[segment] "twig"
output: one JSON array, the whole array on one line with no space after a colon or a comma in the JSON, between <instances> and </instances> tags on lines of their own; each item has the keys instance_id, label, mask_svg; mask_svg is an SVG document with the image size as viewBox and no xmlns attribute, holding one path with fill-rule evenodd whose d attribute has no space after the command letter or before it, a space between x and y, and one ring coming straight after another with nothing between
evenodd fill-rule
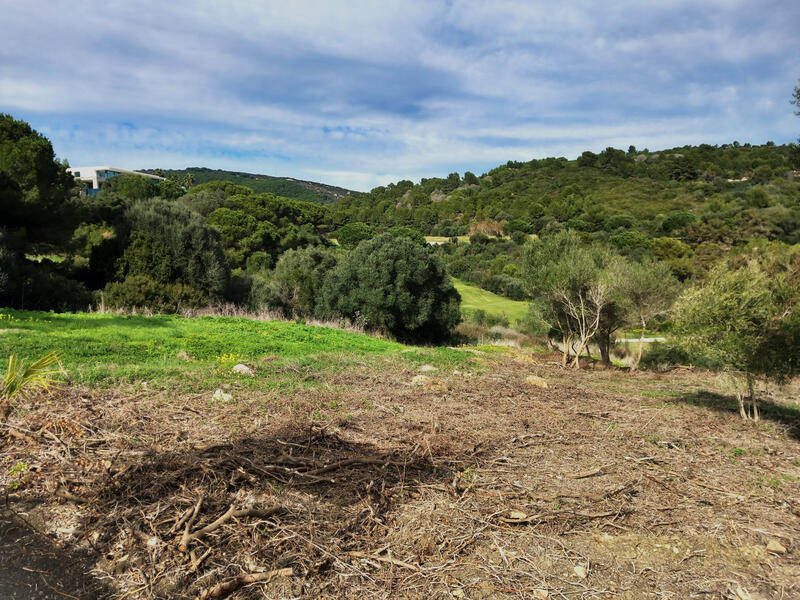
<instances>
[{"instance_id":1,"label":"twig","mask_svg":"<svg viewBox=\"0 0 800 600\"><path fill-rule=\"evenodd\" d=\"M354 464L377 465L386 466L384 465L406 466L409 464L405 462L398 462L385 459L375 458L349 458L309 471L303 473L304 476L314 476Z\"/></svg>"},{"instance_id":2,"label":"twig","mask_svg":"<svg viewBox=\"0 0 800 600\"><path fill-rule=\"evenodd\" d=\"M186 521L184 531L179 544L179 549L184 552L188 546L191 527L196 519L203 501L203 496L201 495L198 500L189 519Z\"/></svg>"},{"instance_id":3,"label":"twig","mask_svg":"<svg viewBox=\"0 0 800 600\"><path fill-rule=\"evenodd\" d=\"M349 556L365 559L376 560L374 561L389 563L404 568L415 571L420 571L419 567L394 558L390 556L383 556L375 554L369 554L358 551L352 551L345 553Z\"/></svg>"},{"instance_id":4,"label":"twig","mask_svg":"<svg viewBox=\"0 0 800 600\"><path fill-rule=\"evenodd\" d=\"M277 507L266 509L253 509L235 510L233 504L229 509L213 522L198 530L189 534L185 533L181 541L181 550L185 551L188 546L188 543L201 538L217 529L232 518L240 518L252 516L258 516L264 518L268 517L280 512L281 508Z\"/></svg>"},{"instance_id":5,"label":"twig","mask_svg":"<svg viewBox=\"0 0 800 600\"><path fill-rule=\"evenodd\" d=\"M208 588L200 593L194 600L206 600L212 598L223 598L244 585L255 583L265 583L277 577L287 577L293 575L293 568L289 567L270 571L262 573L243 573L232 579L218 584L212 588Z\"/></svg>"}]
</instances>

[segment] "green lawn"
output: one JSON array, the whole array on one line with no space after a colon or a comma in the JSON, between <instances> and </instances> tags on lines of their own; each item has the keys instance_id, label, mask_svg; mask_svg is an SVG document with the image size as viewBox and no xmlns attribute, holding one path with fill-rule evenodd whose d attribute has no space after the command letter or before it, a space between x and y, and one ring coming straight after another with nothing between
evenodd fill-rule
<instances>
[{"instance_id":1,"label":"green lawn","mask_svg":"<svg viewBox=\"0 0 800 600\"><path fill-rule=\"evenodd\" d=\"M312 373L339 369L357 362L391 359L414 365L429 363L444 367L467 361L467 353L445 348L424 348L412 347L362 334L356 334L336 329L278 321L259 321L243 318L218 317L186 318L172 315L142 316L83 313L71 314L0 309L0 362L13 352L28 361L52 350L59 351L69 380L85 384L102 386L142 382L162 388L194 390L212 389L223 383L232 383L251 388L297 385L315 381ZM240 361L256 369L257 377L233 374L231 367Z\"/></svg>"},{"instance_id":2,"label":"green lawn","mask_svg":"<svg viewBox=\"0 0 800 600\"><path fill-rule=\"evenodd\" d=\"M506 298L454 278L454 283L462 298L462 311L472 311L480 309L491 315L505 315L512 325L517 321L524 319L528 312L528 303L523 301L517 301Z\"/></svg>"}]
</instances>

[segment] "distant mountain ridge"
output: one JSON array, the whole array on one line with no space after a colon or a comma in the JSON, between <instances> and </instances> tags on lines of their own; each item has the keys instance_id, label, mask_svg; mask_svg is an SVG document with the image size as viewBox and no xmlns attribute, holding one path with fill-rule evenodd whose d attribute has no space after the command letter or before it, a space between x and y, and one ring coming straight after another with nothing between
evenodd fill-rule
<instances>
[{"instance_id":1,"label":"distant mountain ridge","mask_svg":"<svg viewBox=\"0 0 800 600\"><path fill-rule=\"evenodd\" d=\"M191 167L184 169L143 169L142 172L150 173L161 172L167 177L174 176L182 181L187 173L191 173L195 184L205 183L209 181L218 180L230 181L236 184L248 187L259 193L268 192L279 196L314 202L322 204L329 204L349 195L355 192L347 189L322 183L302 180L292 178L206 168L207 167Z\"/></svg>"}]
</instances>

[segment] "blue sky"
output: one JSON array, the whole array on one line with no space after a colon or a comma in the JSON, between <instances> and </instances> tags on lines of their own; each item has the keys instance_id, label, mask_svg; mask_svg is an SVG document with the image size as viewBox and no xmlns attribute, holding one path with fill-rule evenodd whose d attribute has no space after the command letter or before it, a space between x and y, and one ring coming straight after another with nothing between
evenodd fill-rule
<instances>
[{"instance_id":1,"label":"blue sky","mask_svg":"<svg viewBox=\"0 0 800 600\"><path fill-rule=\"evenodd\" d=\"M393 181L471 171L479 174L505 161L557 156L576 157L581 151L633 145L654 149L692 143L793 141L800 131L789 97L800 75L800 1L716 1L586 2L385 0L242 2L0 0L0 110L27 120L51 139L58 155L74 165L109 164L129 168L205 166L310 179L362 190Z\"/></svg>"}]
</instances>

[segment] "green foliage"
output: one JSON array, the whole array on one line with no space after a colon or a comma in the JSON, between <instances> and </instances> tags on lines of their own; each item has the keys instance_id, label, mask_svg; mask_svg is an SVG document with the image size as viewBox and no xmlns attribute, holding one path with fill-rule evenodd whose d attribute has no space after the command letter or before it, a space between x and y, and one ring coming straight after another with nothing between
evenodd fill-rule
<instances>
[{"instance_id":1,"label":"green foliage","mask_svg":"<svg viewBox=\"0 0 800 600\"><path fill-rule=\"evenodd\" d=\"M9 357L6 371L0 391L3 400L0 404L0 416L5 417L12 401L18 398L24 397L39 390L47 390L54 384L56 375L61 373L59 353L52 350L27 366L16 353L11 353ZM54 369L57 364L59 368Z\"/></svg>"},{"instance_id":2,"label":"green foliage","mask_svg":"<svg viewBox=\"0 0 800 600\"><path fill-rule=\"evenodd\" d=\"M800 361L797 357L800 346L800 309L797 291L800 287L800 251L773 245L753 244L738 256L734 256L711 271L706 280L687 291L678 301L675 308L676 332L680 334L683 347L694 357L719 364L728 372L757 375L781 381L800 372Z\"/></svg>"},{"instance_id":3,"label":"green foliage","mask_svg":"<svg viewBox=\"0 0 800 600\"><path fill-rule=\"evenodd\" d=\"M182 309L199 307L208 305L210 299L200 291L182 283L164 283L153 279L144 274L133 274L126 277L123 281L109 283L104 290L104 302L107 307L114 309L130 309L147 310L157 313L179 313Z\"/></svg>"},{"instance_id":4,"label":"green foliage","mask_svg":"<svg viewBox=\"0 0 800 600\"><path fill-rule=\"evenodd\" d=\"M288 178L221 170L215 170L199 167L194 167L184 170L152 170L148 172L165 177L174 177L183 182L187 175L191 175L192 179L191 191L200 190L209 190L205 186L210 182L217 184L222 181L238 188L237 194L250 193L266 193L292 199L323 204L332 202L351 193L350 190L320 183L296 180Z\"/></svg>"},{"instance_id":5,"label":"green foliage","mask_svg":"<svg viewBox=\"0 0 800 600\"><path fill-rule=\"evenodd\" d=\"M372 228L364 223L358 222L352 222L340 228L333 234L340 246L349 249L355 248L360 243L365 240L369 239L373 236L373 232Z\"/></svg>"},{"instance_id":6,"label":"green foliage","mask_svg":"<svg viewBox=\"0 0 800 600\"><path fill-rule=\"evenodd\" d=\"M265 305L270 308L281 310L286 316L309 317L314 315L319 298L323 281L326 275L336 264L336 257L331 251L321 247L311 247L302 249L289 250L280 257L273 272L259 274L266 282L259 281L251 291L250 303L255 309ZM269 289L264 288L265 282Z\"/></svg>"},{"instance_id":7,"label":"green foliage","mask_svg":"<svg viewBox=\"0 0 800 600\"><path fill-rule=\"evenodd\" d=\"M66 164L56 160L52 146L49 140L31 128L28 123L16 120L9 115L0 113L0 208L0 227L24 230L25 245L57 240L70 229L72 207L69 196L74 184L74 179L66 170Z\"/></svg>"},{"instance_id":8,"label":"green foliage","mask_svg":"<svg viewBox=\"0 0 800 600\"><path fill-rule=\"evenodd\" d=\"M176 181L172 179L166 179L157 183L158 191L158 196L167 200L174 200L180 197L184 194L184 188Z\"/></svg>"},{"instance_id":9,"label":"green foliage","mask_svg":"<svg viewBox=\"0 0 800 600\"><path fill-rule=\"evenodd\" d=\"M104 182L101 193L112 194L131 200L143 200L159 196L160 189L159 184L154 180L146 176L131 174L121 174L109 178Z\"/></svg>"},{"instance_id":10,"label":"green foliage","mask_svg":"<svg viewBox=\"0 0 800 600\"><path fill-rule=\"evenodd\" d=\"M417 230L409 227L398 226L389 229L387 233L397 238L402 237L406 237L419 244L426 245L427 241L424 235Z\"/></svg>"},{"instance_id":11,"label":"green foliage","mask_svg":"<svg viewBox=\"0 0 800 600\"><path fill-rule=\"evenodd\" d=\"M390 333L401 340L435 341L445 338L460 319L460 297L437 254L405 237L396 238L388 233L365 241L343 258L325 279L322 289L318 315L324 318L347 318L368 328Z\"/></svg>"},{"instance_id":12,"label":"green foliage","mask_svg":"<svg viewBox=\"0 0 800 600\"><path fill-rule=\"evenodd\" d=\"M213 300L223 297L230 274L217 233L205 225L202 218L180 206L161 200L152 200L145 202L138 202L128 209L126 216L133 235L131 239L138 243L133 254L123 258L120 265L121 276L142 275L153 278L147 270L150 266L159 265L158 278L169 271L172 282L190 287ZM137 232L150 237L137 236Z\"/></svg>"}]
</instances>

